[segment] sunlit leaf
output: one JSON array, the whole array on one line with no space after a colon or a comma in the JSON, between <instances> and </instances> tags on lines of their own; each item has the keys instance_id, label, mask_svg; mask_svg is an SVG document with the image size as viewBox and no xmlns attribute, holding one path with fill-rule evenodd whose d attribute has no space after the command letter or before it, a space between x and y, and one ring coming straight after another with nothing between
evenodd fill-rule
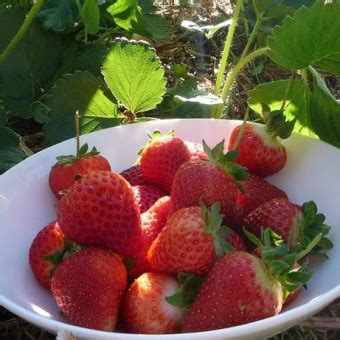
<instances>
[{"instance_id":1,"label":"sunlit leaf","mask_svg":"<svg viewBox=\"0 0 340 340\"><path fill-rule=\"evenodd\" d=\"M340 76L340 2L324 3L318 0L310 9L303 7L296 11L293 17L288 16L283 21L282 25L274 28L273 32L273 36L268 38L268 44L270 48L269 55L272 60L281 66L292 69L297 69L306 68L310 65L315 65Z\"/></svg>"},{"instance_id":2,"label":"sunlit leaf","mask_svg":"<svg viewBox=\"0 0 340 340\"><path fill-rule=\"evenodd\" d=\"M314 79L310 105L310 119L312 127L318 136L323 140L340 148L340 101L335 99L318 73L314 71L313 74Z\"/></svg>"},{"instance_id":3,"label":"sunlit leaf","mask_svg":"<svg viewBox=\"0 0 340 340\"><path fill-rule=\"evenodd\" d=\"M285 117L289 120L297 119L295 126L294 131L308 135L313 135L313 134L308 127L307 113L309 98L309 93L305 94L305 88L302 80L294 80L287 95L284 108ZM271 111L280 110L281 108L289 80L281 80L272 82L260 84L248 93L249 97L248 101L250 108L261 115L263 110L262 103L268 105ZM308 98L304 97L308 96Z\"/></svg>"},{"instance_id":4,"label":"sunlit leaf","mask_svg":"<svg viewBox=\"0 0 340 340\"><path fill-rule=\"evenodd\" d=\"M153 49L146 44L141 42L129 41L125 39L118 39L114 44L108 53L104 61L102 71L107 84L118 101L122 103L129 111L134 113L147 111L154 108L160 103L165 92L166 81L164 78L164 70Z\"/></svg>"}]
</instances>

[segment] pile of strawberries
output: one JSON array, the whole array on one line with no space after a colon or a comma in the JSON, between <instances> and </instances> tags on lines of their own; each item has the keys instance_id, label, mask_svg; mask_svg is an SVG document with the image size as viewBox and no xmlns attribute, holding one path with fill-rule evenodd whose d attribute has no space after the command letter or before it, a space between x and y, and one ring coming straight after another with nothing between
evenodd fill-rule
<instances>
[{"instance_id":1,"label":"pile of strawberries","mask_svg":"<svg viewBox=\"0 0 340 340\"><path fill-rule=\"evenodd\" d=\"M202 145L181 140L172 133L163 136L155 130L139 155L138 163L120 174L112 172L108 162L95 148L89 152L86 144L78 151L76 156L61 156L51 170L49 180L51 189L58 199L56 220L41 230L34 239L29 254L29 263L38 282L51 291L64 317L72 324L98 330L153 334L206 331L248 323L278 314L284 305L293 299L310 278L306 259L309 254L324 255L333 244L325 236L331 228L324 224L325 217L318 213L314 202L308 202L301 206L290 202L285 192L266 181L264 177L275 173L284 167L287 159L286 149L268 126L243 123L234 130L227 145L222 141L211 149L203 140Z\"/></svg>"}]
</instances>

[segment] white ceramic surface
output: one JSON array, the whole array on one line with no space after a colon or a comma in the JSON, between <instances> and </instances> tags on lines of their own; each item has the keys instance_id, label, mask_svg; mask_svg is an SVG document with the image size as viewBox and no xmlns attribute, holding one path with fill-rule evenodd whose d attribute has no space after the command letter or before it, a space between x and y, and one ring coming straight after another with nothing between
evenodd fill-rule
<instances>
[{"instance_id":1,"label":"white ceramic surface","mask_svg":"<svg viewBox=\"0 0 340 340\"><path fill-rule=\"evenodd\" d=\"M60 315L51 295L37 284L28 265L28 252L32 239L41 228L55 218L54 206L56 202L48 187L48 175L50 167L54 164L57 155L74 153L75 140L69 140L40 152L16 166L0 177L0 304L28 321L54 333L63 330L68 330L78 337L89 339L145 339L153 336L147 336L102 332L76 327L68 324ZM191 339L258 339L268 337L299 323L321 309L340 296L340 185L339 181L340 159L340 150L324 143L305 137L295 135L285 142L288 152L288 161L286 167L279 173L268 179L285 190L293 202L300 203L313 199L320 209L327 217L327 223L333 226L330 236L336 247L329 253L330 259L315 268L315 273L308 286L308 290L301 293L298 299L279 315L274 317L241 326L201 333L154 336L152 338ZM240 122L211 120L206 120L162 120L113 128L90 134L82 137L82 142L88 142L90 146L96 145L103 155L109 159L113 170L118 172L132 165L139 149L147 140L146 131L158 128L164 133L174 128L177 136L199 143L204 138L209 145L214 145L224 137L227 141L233 127Z\"/></svg>"}]
</instances>

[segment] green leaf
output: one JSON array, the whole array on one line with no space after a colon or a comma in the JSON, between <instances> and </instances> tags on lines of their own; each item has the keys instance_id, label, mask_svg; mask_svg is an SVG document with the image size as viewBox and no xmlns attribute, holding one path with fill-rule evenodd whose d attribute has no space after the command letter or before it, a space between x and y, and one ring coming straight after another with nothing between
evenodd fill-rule
<instances>
[{"instance_id":1,"label":"green leaf","mask_svg":"<svg viewBox=\"0 0 340 340\"><path fill-rule=\"evenodd\" d=\"M164 78L164 70L153 49L141 42L130 42L125 39L120 39L115 42L104 61L102 71L106 82L114 95L130 112L135 113L148 111L155 108L162 100L165 90L166 81Z\"/></svg>"},{"instance_id":2,"label":"green leaf","mask_svg":"<svg viewBox=\"0 0 340 340\"><path fill-rule=\"evenodd\" d=\"M139 1L135 0L117 0L116 2L107 8L107 11L110 15L113 21L119 26L128 31L134 31L134 33L144 33L137 30L133 30L133 28L139 25L138 19L141 19L140 14L137 7Z\"/></svg>"},{"instance_id":3,"label":"green leaf","mask_svg":"<svg viewBox=\"0 0 340 340\"><path fill-rule=\"evenodd\" d=\"M165 298L166 301L171 304L182 309L187 310L191 306L199 292L205 279L204 277L198 276L193 274L183 273L177 273L177 277L180 284L180 291L171 296Z\"/></svg>"},{"instance_id":4,"label":"green leaf","mask_svg":"<svg viewBox=\"0 0 340 340\"><path fill-rule=\"evenodd\" d=\"M14 146L2 146L1 144L0 149L0 173L1 173L7 170L13 166L20 162L26 157L24 153L18 148Z\"/></svg>"},{"instance_id":5,"label":"green leaf","mask_svg":"<svg viewBox=\"0 0 340 340\"><path fill-rule=\"evenodd\" d=\"M302 6L311 7L315 2L315 0L282 0L283 4L291 7L296 9Z\"/></svg>"},{"instance_id":6,"label":"green leaf","mask_svg":"<svg viewBox=\"0 0 340 340\"><path fill-rule=\"evenodd\" d=\"M310 9L303 7L296 11L293 17L288 16L283 21L282 26L273 28L273 36L268 38L268 45L270 48L269 55L272 60L281 66L291 69L302 69L306 68L310 65L315 65L335 74L340 75L340 19L340 3L328 3L324 4L318 0Z\"/></svg>"},{"instance_id":7,"label":"green leaf","mask_svg":"<svg viewBox=\"0 0 340 340\"><path fill-rule=\"evenodd\" d=\"M75 0L46 0L45 4L37 16L41 21L44 28L58 32L69 31L75 26L76 20L79 14L79 9Z\"/></svg>"},{"instance_id":8,"label":"green leaf","mask_svg":"<svg viewBox=\"0 0 340 340\"><path fill-rule=\"evenodd\" d=\"M334 246L331 241L325 237L330 231L331 227L325 224L325 216L322 214L317 212L317 207L314 201L304 203L302 206L303 218L303 232L301 236L300 242L302 246L303 250L307 248L315 237L319 234L322 236L316 245L313 249L313 254L319 253L319 254L323 255Z\"/></svg>"},{"instance_id":9,"label":"green leaf","mask_svg":"<svg viewBox=\"0 0 340 340\"><path fill-rule=\"evenodd\" d=\"M85 32L89 34L95 34L97 33L99 29L100 19L100 10L98 4L96 0L85 0L85 1L80 11L80 15L83 21L85 28Z\"/></svg>"},{"instance_id":10,"label":"green leaf","mask_svg":"<svg viewBox=\"0 0 340 340\"><path fill-rule=\"evenodd\" d=\"M265 12L269 8L273 6L277 6L278 5L280 1L276 0L253 0L253 3L257 12L260 13L261 13Z\"/></svg>"},{"instance_id":11,"label":"green leaf","mask_svg":"<svg viewBox=\"0 0 340 340\"><path fill-rule=\"evenodd\" d=\"M14 132L14 131L9 128L1 126L0 127L0 143L1 147L14 146L18 145L18 144L20 140L20 136Z\"/></svg>"},{"instance_id":12,"label":"green leaf","mask_svg":"<svg viewBox=\"0 0 340 340\"><path fill-rule=\"evenodd\" d=\"M11 112L15 115L25 118L29 118L33 115L30 110L30 104L41 95L41 89L44 88L51 76L56 70L61 60L62 56L63 41L61 36L54 33L43 30L38 22L34 21L23 39L12 52L10 56L4 63L0 65L0 91L4 96L6 110ZM0 14L0 52L4 49L19 29L25 18L25 12L21 9L17 7L7 9Z\"/></svg>"},{"instance_id":13,"label":"green leaf","mask_svg":"<svg viewBox=\"0 0 340 340\"><path fill-rule=\"evenodd\" d=\"M117 105L108 98L103 91L103 87L100 81L91 74L87 72L78 71L74 73L65 75L62 79L58 80L44 100L43 105L48 108L46 115L49 120L44 126L45 136L49 144L53 144L75 136L74 114L78 110L81 116L80 122L81 135L104 128L117 125L121 122L123 118L118 112Z\"/></svg>"},{"instance_id":14,"label":"green leaf","mask_svg":"<svg viewBox=\"0 0 340 340\"><path fill-rule=\"evenodd\" d=\"M309 93L305 95L305 88L302 80L294 80L287 95L284 110L285 118L290 121L297 119L294 127L294 131L305 135L314 136L313 132L308 127L307 110L307 106L309 102ZM264 83L257 86L252 90L248 92L248 103L251 109L260 114L262 114L262 104L266 104L270 109L272 111L280 110L281 108L289 80L281 80L273 82Z\"/></svg>"},{"instance_id":15,"label":"green leaf","mask_svg":"<svg viewBox=\"0 0 340 340\"><path fill-rule=\"evenodd\" d=\"M312 72L314 77L313 86L310 102L310 123L313 129L320 139L333 145L340 148L340 101L335 99L318 73L314 69Z\"/></svg>"},{"instance_id":16,"label":"green leaf","mask_svg":"<svg viewBox=\"0 0 340 340\"><path fill-rule=\"evenodd\" d=\"M159 41L163 41L169 39L171 35L171 29L170 22L163 17L159 15L151 14L147 14L143 16L145 20L146 29L151 35L151 37L155 40Z\"/></svg>"},{"instance_id":17,"label":"green leaf","mask_svg":"<svg viewBox=\"0 0 340 340\"><path fill-rule=\"evenodd\" d=\"M294 11L291 7L281 5L281 6L272 7L266 11L265 15L265 19L268 20L277 18L284 17L288 15L293 15Z\"/></svg>"},{"instance_id":18,"label":"green leaf","mask_svg":"<svg viewBox=\"0 0 340 340\"><path fill-rule=\"evenodd\" d=\"M181 64L176 64L172 66L171 71L172 75L176 78L181 78L185 77L188 73L188 66L186 64L180 63Z\"/></svg>"},{"instance_id":19,"label":"green leaf","mask_svg":"<svg viewBox=\"0 0 340 340\"><path fill-rule=\"evenodd\" d=\"M107 46L101 43L85 44L82 42L70 40L64 50L63 57L61 63L56 72L51 80L52 84L59 79L63 77L64 74L69 73L73 73L76 71L87 71L93 74L94 76L99 77L101 76L101 68L104 57L107 51Z\"/></svg>"}]
</instances>

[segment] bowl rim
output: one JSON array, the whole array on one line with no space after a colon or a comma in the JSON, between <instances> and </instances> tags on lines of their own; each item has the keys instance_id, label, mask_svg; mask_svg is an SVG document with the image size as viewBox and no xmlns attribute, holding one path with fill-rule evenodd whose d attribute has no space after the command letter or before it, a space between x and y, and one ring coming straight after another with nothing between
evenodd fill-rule
<instances>
[{"instance_id":1,"label":"bowl rim","mask_svg":"<svg viewBox=\"0 0 340 340\"><path fill-rule=\"evenodd\" d=\"M193 334L196 338L205 339L210 336L238 337L256 333L260 330L275 328L287 324L289 325L295 321L302 321L310 315L315 313L338 298L340 298L340 284L324 294L320 295L307 303L284 312L275 316L245 324L237 326L202 332L192 333L187 333L165 334L161 337L175 340L192 338ZM108 339L114 336L123 339L129 338L134 340L141 339L141 337L158 337L161 335L140 334L113 332L106 332L75 326L64 322L51 319L28 310L0 295L0 305L6 308L13 313L34 324L52 331L56 333L62 331L68 331L78 337L91 337L101 339Z\"/></svg>"}]
</instances>

